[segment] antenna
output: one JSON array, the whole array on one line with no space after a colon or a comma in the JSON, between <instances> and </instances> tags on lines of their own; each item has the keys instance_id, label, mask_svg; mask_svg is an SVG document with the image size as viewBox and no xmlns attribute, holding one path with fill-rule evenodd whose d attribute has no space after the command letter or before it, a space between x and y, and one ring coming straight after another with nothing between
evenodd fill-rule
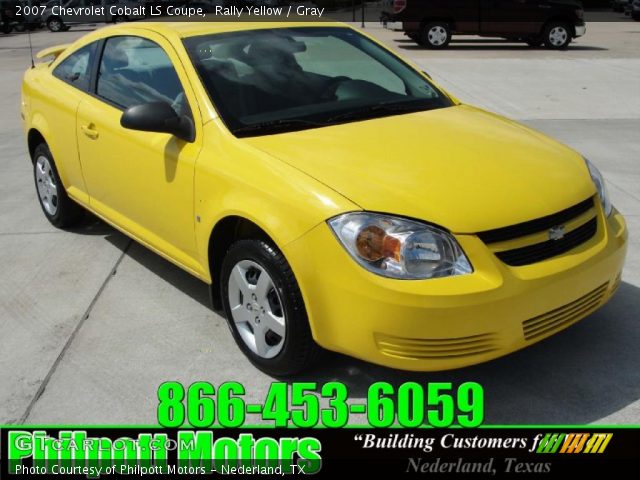
<instances>
[{"instance_id":1,"label":"antenna","mask_svg":"<svg viewBox=\"0 0 640 480\"><path fill-rule=\"evenodd\" d=\"M28 27L27 29L28 39L29 47L31 62L31 68L33 68L35 67L33 51L32 43L31 38L31 31Z\"/></svg>"}]
</instances>

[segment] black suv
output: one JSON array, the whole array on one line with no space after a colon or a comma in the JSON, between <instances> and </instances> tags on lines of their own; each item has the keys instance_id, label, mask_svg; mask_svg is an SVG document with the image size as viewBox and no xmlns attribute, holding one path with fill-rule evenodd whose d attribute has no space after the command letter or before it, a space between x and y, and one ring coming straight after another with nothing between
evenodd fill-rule
<instances>
[{"instance_id":1,"label":"black suv","mask_svg":"<svg viewBox=\"0 0 640 480\"><path fill-rule=\"evenodd\" d=\"M523 41L532 46L539 46L543 44L548 48L557 49L565 49L574 38L584 35L586 31L582 4L576 0L385 0L381 21L386 24L401 22L406 35L418 43L427 47L437 49L445 48L450 42L452 35L459 34L499 37L514 41Z\"/></svg>"}]
</instances>

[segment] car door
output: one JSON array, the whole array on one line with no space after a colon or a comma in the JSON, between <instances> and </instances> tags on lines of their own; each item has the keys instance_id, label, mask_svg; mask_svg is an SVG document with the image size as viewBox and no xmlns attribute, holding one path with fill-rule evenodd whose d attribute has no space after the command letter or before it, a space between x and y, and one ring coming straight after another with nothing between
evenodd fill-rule
<instances>
[{"instance_id":1,"label":"car door","mask_svg":"<svg viewBox=\"0 0 640 480\"><path fill-rule=\"evenodd\" d=\"M92 209L134 237L193 273L201 274L201 267L196 257L193 193L194 167L201 145L201 122L194 96L182 65L170 44L161 36L150 33L145 38L138 36L113 36L105 40L92 88L94 95L83 100L78 110L78 146ZM195 125L196 137L195 142L187 142L169 134L135 131L123 128L119 123L125 108L153 101L168 102L180 114L191 118Z\"/></svg>"},{"instance_id":2,"label":"car door","mask_svg":"<svg viewBox=\"0 0 640 480\"><path fill-rule=\"evenodd\" d=\"M510 38L516 38L529 36L540 31L545 13L545 9L539 5L545 4L545 0L482 0L481 23L481 30L483 34L493 34Z\"/></svg>"}]
</instances>

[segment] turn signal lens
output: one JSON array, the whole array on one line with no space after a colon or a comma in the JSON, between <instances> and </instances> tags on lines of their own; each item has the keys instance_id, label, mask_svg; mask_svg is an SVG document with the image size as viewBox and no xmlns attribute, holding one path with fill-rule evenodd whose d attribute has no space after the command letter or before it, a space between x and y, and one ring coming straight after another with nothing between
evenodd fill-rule
<instances>
[{"instance_id":1,"label":"turn signal lens","mask_svg":"<svg viewBox=\"0 0 640 480\"><path fill-rule=\"evenodd\" d=\"M378 261L384 258L392 258L399 262L401 241L391 236L387 235L383 229L375 225L370 225L359 231L356 240L356 246L358 254L364 259L370 261Z\"/></svg>"},{"instance_id":2,"label":"turn signal lens","mask_svg":"<svg viewBox=\"0 0 640 480\"><path fill-rule=\"evenodd\" d=\"M473 271L471 265L453 236L442 229L415 221L386 215L362 212L353 212L329 219L328 223L344 247L358 263L371 272L387 277L401 279L424 279L466 274Z\"/></svg>"}]
</instances>

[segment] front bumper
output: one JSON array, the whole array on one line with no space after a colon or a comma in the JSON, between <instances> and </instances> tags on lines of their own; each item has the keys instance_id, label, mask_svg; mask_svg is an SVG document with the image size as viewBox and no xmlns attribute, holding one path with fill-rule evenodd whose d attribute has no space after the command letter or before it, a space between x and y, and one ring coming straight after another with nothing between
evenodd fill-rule
<instances>
[{"instance_id":1,"label":"front bumper","mask_svg":"<svg viewBox=\"0 0 640 480\"><path fill-rule=\"evenodd\" d=\"M528 346L561 330L590 314L606 302L618 286L626 252L627 229L623 217L616 211L606 220L600 211L598 231L592 239L566 254L528 266L511 267L499 261L476 235L455 235L474 266L474 273L456 277L417 281L397 280L380 277L365 270L350 257L324 223L285 247L284 251L297 277L305 300L314 338L323 347L374 363L400 369L426 371L451 369L486 361Z\"/></svg>"},{"instance_id":2,"label":"front bumper","mask_svg":"<svg viewBox=\"0 0 640 480\"><path fill-rule=\"evenodd\" d=\"M575 38L583 36L586 34L586 25L583 25L579 26L575 26Z\"/></svg>"}]
</instances>

